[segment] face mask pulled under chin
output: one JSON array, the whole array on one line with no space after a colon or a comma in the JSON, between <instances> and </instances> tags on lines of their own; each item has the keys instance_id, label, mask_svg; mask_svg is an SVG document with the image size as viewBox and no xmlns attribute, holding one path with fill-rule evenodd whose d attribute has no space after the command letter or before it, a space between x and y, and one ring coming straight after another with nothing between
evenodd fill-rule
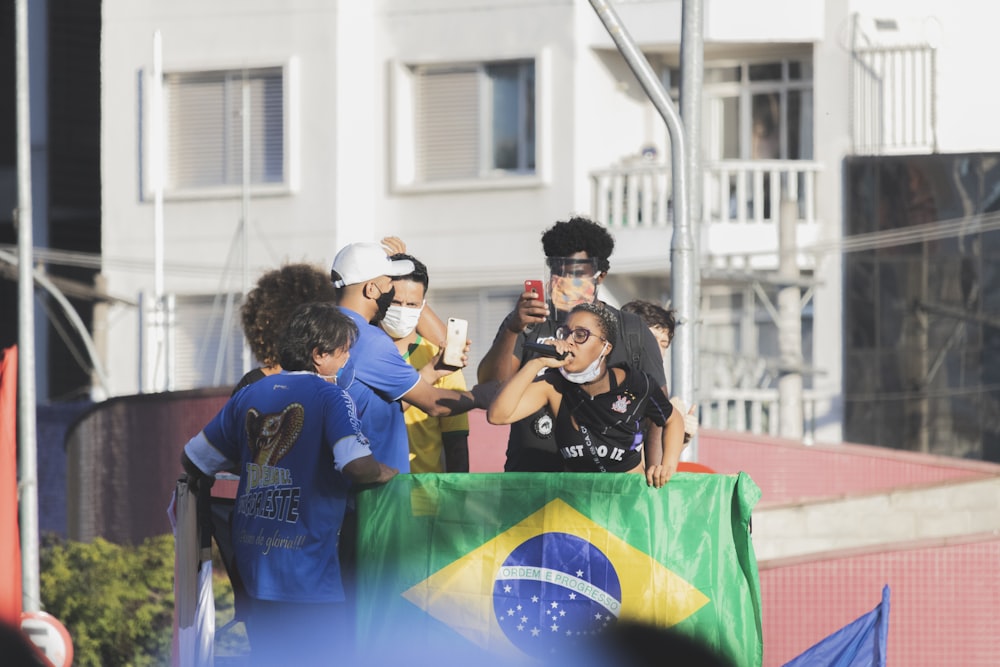
<instances>
[{"instance_id":1,"label":"face mask pulled under chin","mask_svg":"<svg viewBox=\"0 0 1000 667\"><path fill-rule=\"evenodd\" d=\"M397 339L404 338L414 331L416 327L422 312L422 307L418 308L407 307L398 305L391 305L387 311L381 322L381 326L392 338Z\"/></svg>"},{"instance_id":2,"label":"face mask pulled under chin","mask_svg":"<svg viewBox=\"0 0 1000 667\"><path fill-rule=\"evenodd\" d=\"M575 373L567 371L564 367L560 367L559 370L563 377L572 382L578 384L582 384L590 382L598 378L601 373L601 365L604 360L604 354L609 344L605 343L596 359L583 370Z\"/></svg>"},{"instance_id":3,"label":"face mask pulled under chin","mask_svg":"<svg viewBox=\"0 0 1000 667\"><path fill-rule=\"evenodd\" d=\"M550 301L552 308L553 319L557 321L563 321L574 307L582 303L592 303L596 300L597 292L597 282L596 277L578 277L553 275L549 281L550 293Z\"/></svg>"}]
</instances>

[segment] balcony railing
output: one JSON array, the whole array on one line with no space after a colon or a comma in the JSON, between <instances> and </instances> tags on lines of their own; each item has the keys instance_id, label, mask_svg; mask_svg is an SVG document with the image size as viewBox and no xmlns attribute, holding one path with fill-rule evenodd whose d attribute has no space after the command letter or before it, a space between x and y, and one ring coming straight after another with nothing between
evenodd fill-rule
<instances>
[{"instance_id":1,"label":"balcony railing","mask_svg":"<svg viewBox=\"0 0 1000 667\"><path fill-rule=\"evenodd\" d=\"M779 436L779 398L777 389L717 389L712 389L699 401L701 426L709 428L745 432L761 435ZM803 391L802 400L803 415L802 438L803 443L808 444L815 442L816 422L816 403L831 399L829 394L807 389Z\"/></svg>"},{"instance_id":2,"label":"balcony railing","mask_svg":"<svg viewBox=\"0 0 1000 667\"><path fill-rule=\"evenodd\" d=\"M732 160L707 163L703 168L702 211L691 210L691 220L703 222L698 228L701 252L706 264L727 267L752 266L764 268L776 265L778 245L778 224L783 196L796 203L796 229L799 246L817 241L819 229L816 199L817 180L822 167L818 162L798 160ZM668 228L673 223L672 177L670 165L636 159L615 167L592 172L592 212L596 219L618 229ZM800 264L807 266L812 258L801 257Z\"/></svg>"},{"instance_id":3,"label":"balcony railing","mask_svg":"<svg viewBox=\"0 0 1000 667\"><path fill-rule=\"evenodd\" d=\"M705 165L702 196L704 204L701 219L710 223L776 222L782 194L799 203L798 212L800 222L814 223L817 219L815 195L817 175L821 169L820 163L798 160L747 160L711 162ZM673 217L671 166L654 162L636 161L619 166L592 172L592 210L597 219L613 227L629 228L669 226ZM697 218L696 212L692 210L692 217Z\"/></svg>"}]
</instances>

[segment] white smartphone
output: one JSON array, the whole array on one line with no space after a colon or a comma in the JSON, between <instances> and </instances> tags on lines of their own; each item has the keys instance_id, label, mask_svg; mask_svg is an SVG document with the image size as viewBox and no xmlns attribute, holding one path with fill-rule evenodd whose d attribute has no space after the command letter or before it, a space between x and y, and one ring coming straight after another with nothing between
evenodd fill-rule
<instances>
[{"instance_id":1,"label":"white smartphone","mask_svg":"<svg viewBox=\"0 0 1000 667\"><path fill-rule=\"evenodd\" d=\"M451 366L460 367L464 366L462 358L464 353L468 334L468 321L458 318L448 318L447 325L447 335L446 344L443 356L443 361L446 365Z\"/></svg>"}]
</instances>

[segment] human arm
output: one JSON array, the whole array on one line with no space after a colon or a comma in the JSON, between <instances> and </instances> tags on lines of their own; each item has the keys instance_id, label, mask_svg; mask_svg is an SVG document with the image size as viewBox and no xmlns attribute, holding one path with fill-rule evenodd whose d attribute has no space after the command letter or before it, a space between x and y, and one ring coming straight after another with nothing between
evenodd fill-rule
<instances>
[{"instance_id":1,"label":"human arm","mask_svg":"<svg viewBox=\"0 0 1000 667\"><path fill-rule=\"evenodd\" d=\"M643 448L644 460L647 467L652 464L661 464L663 452L662 443L663 427L659 426L651 420L647 419L644 423L644 433Z\"/></svg>"},{"instance_id":2,"label":"human arm","mask_svg":"<svg viewBox=\"0 0 1000 667\"><path fill-rule=\"evenodd\" d=\"M443 348L446 342L447 334L447 327L445 323L433 310L428 304L425 304L420 314L416 328L417 332L426 339L431 341Z\"/></svg>"},{"instance_id":3,"label":"human arm","mask_svg":"<svg viewBox=\"0 0 1000 667\"><path fill-rule=\"evenodd\" d=\"M543 369L564 366L567 360L550 357L538 357L529 360L522 365L515 375L503 384L487 410L487 421L495 425L511 424L532 414L548 404L556 411L552 404L556 391L548 382L535 382L536 377ZM565 345L565 341L555 341L557 347Z\"/></svg>"},{"instance_id":4,"label":"human arm","mask_svg":"<svg viewBox=\"0 0 1000 667\"><path fill-rule=\"evenodd\" d=\"M530 326L544 322L548 317L548 305L533 292L525 292L520 295L515 308L504 320L495 338L491 347L481 361L477 370L479 382L494 380L503 382L511 378L520 368L520 360L515 354L518 337Z\"/></svg>"},{"instance_id":5,"label":"human arm","mask_svg":"<svg viewBox=\"0 0 1000 667\"><path fill-rule=\"evenodd\" d=\"M342 471L351 481L357 484L371 484L388 482L399 471L378 461L371 454L353 460L344 465Z\"/></svg>"},{"instance_id":6,"label":"human arm","mask_svg":"<svg viewBox=\"0 0 1000 667\"><path fill-rule=\"evenodd\" d=\"M695 413L698 405L692 405L689 410L683 399L677 396L673 396L670 400L674 410L682 415L684 422L684 444L688 443L697 432L699 427L698 417Z\"/></svg>"},{"instance_id":7,"label":"human arm","mask_svg":"<svg viewBox=\"0 0 1000 667\"><path fill-rule=\"evenodd\" d=\"M215 482L214 474L207 474L200 469L188 456L184 451L181 455L181 462L187 478L188 487L193 493L197 494L203 490L211 489Z\"/></svg>"},{"instance_id":8,"label":"human arm","mask_svg":"<svg viewBox=\"0 0 1000 667\"><path fill-rule=\"evenodd\" d=\"M231 450L227 445L233 427L225 424L225 407L206 427L188 441L184 446L181 457L182 467L189 476L200 476L214 479L216 473L223 470L230 471L236 469L237 463L227 455Z\"/></svg>"},{"instance_id":9,"label":"human arm","mask_svg":"<svg viewBox=\"0 0 1000 667\"><path fill-rule=\"evenodd\" d=\"M682 449L684 445L684 418L677 410L671 410L661 434L660 442L660 454L659 461L654 462L647 459L645 472L648 485L659 488L666 484L676 471Z\"/></svg>"},{"instance_id":10,"label":"human arm","mask_svg":"<svg viewBox=\"0 0 1000 667\"><path fill-rule=\"evenodd\" d=\"M325 419L324 424L324 441L331 444L335 469L356 484L370 484L386 482L398 473L397 469L387 466L374 458L368 438L361 432L361 423L358 418L355 403L346 390L335 385L324 384L321 390L326 401L323 407Z\"/></svg>"},{"instance_id":11,"label":"human arm","mask_svg":"<svg viewBox=\"0 0 1000 667\"><path fill-rule=\"evenodd\" d=\"M485 408L489 405L495 390L495 383L481 383L473 387L471 391L460 391L438 388L427 382L421 378L414 386L400 398L405 402L418 407L432 417L439 417L463 413L476 408Z\"/></svg>"}]
</instances>

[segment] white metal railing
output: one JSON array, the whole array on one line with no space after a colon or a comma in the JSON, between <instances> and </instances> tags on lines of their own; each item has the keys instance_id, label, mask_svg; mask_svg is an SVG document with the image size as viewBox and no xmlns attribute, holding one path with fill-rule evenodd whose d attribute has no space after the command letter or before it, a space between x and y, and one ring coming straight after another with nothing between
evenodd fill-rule
<instances>
[{"instance_id":1,"label":"white metal railing","mask_svg":"<svg viewBox=\"0 0 1000 667\"><path fill-rule=\"evenodd\" d=\"M779 397L777 389L710 389L699 402L699 415L701 426L710 428L746 432L762 435L779 436ZM804 390L802 398L803 414L802 440L806 444L812 444L815 440L816 422L816 403L832 398L828 393L814 390Z\"/></svg>"},{"instance_id":2,"label":"white metal railing","mask_svg":"<svg viewBox=\"0 0 1000 667\"><path fill-rule=\"evenodd\" d=\"M816 179L822 168L818 162L799 160L726 160L706 164L703 171L703 208L700 219L708 223L777 223L782 193L798 203L799 223L816 223ZM592 212L596 219L614 228L644 228L669 226L672 222L672 179L670 165L637 159L617 166L592 172ZM698 211L692 210L692 216L698 217Z\"/></svg>"}]
</instances>

